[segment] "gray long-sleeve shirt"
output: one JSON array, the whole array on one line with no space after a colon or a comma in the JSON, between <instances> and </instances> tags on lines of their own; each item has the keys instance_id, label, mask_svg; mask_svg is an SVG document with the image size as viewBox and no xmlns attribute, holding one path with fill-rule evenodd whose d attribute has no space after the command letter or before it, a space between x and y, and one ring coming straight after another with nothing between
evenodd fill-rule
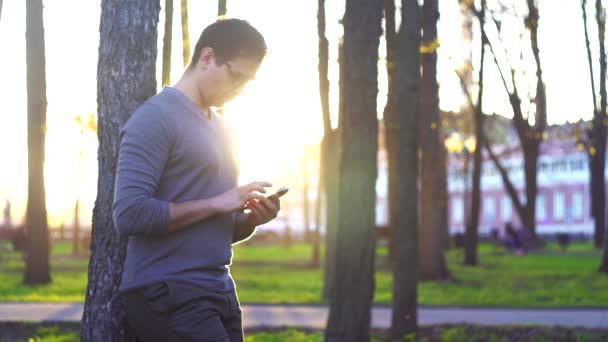
<instances>
[{"instance_id":1,"label":"gray long-sleeve shirt","mask_svg":"<svg viewBox=\"0 0 608 342\"><path fill-rule=\"evenodd\" d=\"M116 179L113 212L115 226L120 234L128 237L127 253L120 287L122 291L161 281L176 280L219 291L227 291L235 287L229 272L232 237L235 223L233 214L217 215L199 222L186 229L175 232L168 232L170 219L169 203L209 198L219 195L237 185L237 171L228 130L220 118L213 114L210 119L194 105L188 98L175 88L166 87L158 94L150 98L135 111L122 129Z\"/></svg>"}]
</instances>

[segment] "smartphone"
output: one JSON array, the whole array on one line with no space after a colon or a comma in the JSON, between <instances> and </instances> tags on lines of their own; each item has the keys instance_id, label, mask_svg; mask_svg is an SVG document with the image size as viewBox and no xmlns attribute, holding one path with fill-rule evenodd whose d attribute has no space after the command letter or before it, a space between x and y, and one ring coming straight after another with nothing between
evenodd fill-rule
<instances>
[{"instance_id":1,"label":"smartphone","mask_svg":"<svg viewBox=\"0 0 608 342\"><path fill-rule=\"evenodd\" d=\"M267 196L267 198L269 198L274 197L279 198L286 194L289 190L289 188L285 187L280 187L276 192L271 195Z\"/></svg>"},{"instance_id":2,"label":"smartphone","mask_svg":"<svg viewBox=\"0 0 608 342\"><path fill-rule=\"evenodd\" d=\"M274 193L268 196L265 197L269 199L274 198L279 198L286 194L289 190L289 188L285 187L281 187ZM253 204L250 200L245 206L244 209L246 209Z\"/></svg>"}]
</instances>

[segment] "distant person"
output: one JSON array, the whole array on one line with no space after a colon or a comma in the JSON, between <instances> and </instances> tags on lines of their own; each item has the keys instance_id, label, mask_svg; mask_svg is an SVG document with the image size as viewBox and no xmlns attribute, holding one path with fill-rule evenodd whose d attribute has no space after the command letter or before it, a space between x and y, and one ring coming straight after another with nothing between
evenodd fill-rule
<instances>
[{"instance_id":1,"label":"distant person","mask_svg":"<svg viewBox=\"0 0 608 342\"><path fill-rule=\"evenodd\" d=\"M120 288L126 307L128 324L140 341L243 341L242 316L233 281L229 271L232 254L231 244L249 237L257 226L268 222L276 217L281 205L278 198L269 199L261 195L272 184L261 181L237 187L237 169L230 136L225 123L209 107L220 107L235 97L255 75L266 53L266 43L261 34L247 22L239 19L221 19L204 29L196 45L190 64L176 85L164 87L161 92L144 102L132 115L122 129L116 177L113 219L118 232L129 239ZM268 153L268 146L255 145L251 153ZM251 211L242 211L246 205Z\"/></svg>"},{"instance_id":2,"label":"distant person","mask_svg":"<svg viewBox=\"0 0 608 342\"><path fill-rule=\"evenodd\" d=\"M507 237L507 243L506 241L507 248L514 251L518 255L523 255L524 252L522 240L518 233L514 228L511 222L507 222L505 225L505 233Z\"/></svg>"},{"instance_id":3,"label":"distant person","mask_svg":"<svg viewBox=\"0 0 608 342\"><path fill-rule=\"evenodd\" d=\"M558 244L563 252L565 252L570 242L570 234L566 232L558 232L560 233L556 233L556 239Z\"/></svg>"},{"instance_id":4,"label":"distant person","mask_svg":"<svg viewBox=\"0 0 608 342\"><path fill-rule=\"evenodd\" d=\"M9 199L6 199L3 213L4 219L4 226L7 227L12 227L11 207L11 203Z\"/></svg>"}]
</instances>

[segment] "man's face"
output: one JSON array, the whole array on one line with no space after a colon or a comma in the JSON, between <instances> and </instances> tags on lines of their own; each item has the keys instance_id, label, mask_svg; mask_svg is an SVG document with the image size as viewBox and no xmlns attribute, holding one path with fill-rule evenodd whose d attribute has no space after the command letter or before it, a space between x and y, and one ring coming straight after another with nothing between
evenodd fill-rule
<instances>
[{"instance_id":1,"label":"man's face","mask_svg":"<svg viewBox=\"0 0 608 342\"><path fill-rule=\"evenodd\" d=\"M212 106L221 106L233 99L242 92L245 86L250 80L254 79L260 64L256 61L250 58L238 57L228 61L218 62L214 56L211 58L202 70L201 90L207 103Z\"/></svg>"}]
</instances>

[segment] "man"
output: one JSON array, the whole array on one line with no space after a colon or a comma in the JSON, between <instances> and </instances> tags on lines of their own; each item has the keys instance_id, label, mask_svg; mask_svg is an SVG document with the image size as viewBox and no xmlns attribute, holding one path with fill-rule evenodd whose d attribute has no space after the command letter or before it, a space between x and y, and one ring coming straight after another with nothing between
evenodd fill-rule
<instances>
[{"instance_id":1,"label":"man","mask_svg":"<svg viewBox=\"0 0 608 342\"><path fill-rule=\"evenodd\" d=\"M140 341L243 341L241 312L229 268L232 254L231 244L249 237L257 226L275 218L280 208L279 198L261 196L271 184L267 182L256 182L237 188L237 169L228 132L220 117L211 112L210 107L222 105L236 96L255 75L266 53L266 44L261 34L246 21L235 19L225 19L216 22L205 29L196 44L191 63L174 87L167 87L141 105L133 114L122 129L117 171L113 217L118 233L129 238L120 289L125 301L128 323ZM244 212L245 205L251 210Z\"/></svg>"}]
</instances>

